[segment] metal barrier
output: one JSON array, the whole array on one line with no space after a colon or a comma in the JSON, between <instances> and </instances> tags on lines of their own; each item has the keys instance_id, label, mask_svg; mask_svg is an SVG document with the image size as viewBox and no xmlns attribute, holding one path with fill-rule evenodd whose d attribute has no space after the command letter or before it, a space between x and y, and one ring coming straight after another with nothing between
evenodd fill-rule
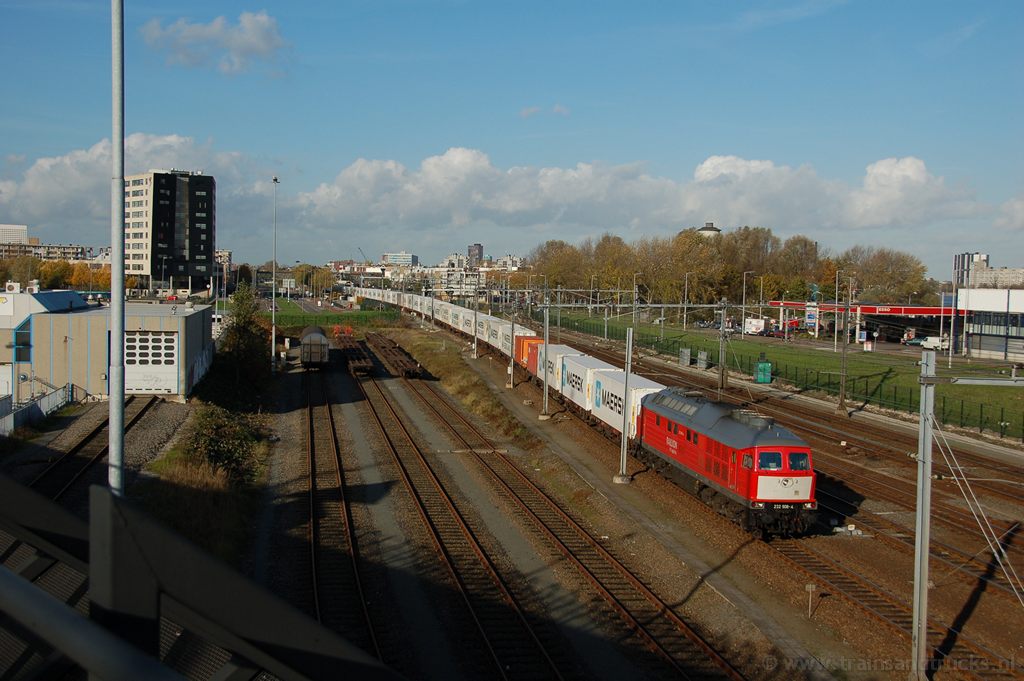
<instances>
[{"instance_id":1,"label":"metal barrier","mask_svg":"<svg viewBox=\"0 0 1024 681\"><path fill-rule=\"evenodd\" d=\"M71 392L66 385L21 406L10 413L0 418L0 435L7 436L18 427L41 420L51 413L70 403L71 399Z\"/></svg>"},{"instance_id":2,"label":"metal barrier","mask_svg":"<svg viewBox=\"0 0 1024 681\"><path fill-rule=\"evenodd\" d=\"M21 645L25 649L1 656L22 668L0 670L0 676L47 678L79 666L93 678L178 678L166 658L182 656L181 646L214 646L224 660L214 678L250 679L268 674L281 679L400 679L395 672L259 586L210 557L105 488L91 488L89 525L32 491L0 475L0 609L5 613L3 645ZM88 617L48 593L42 578L59 563L87 580ZM162 621L181 630L172 644L161 646Z\"/></svg>"}]
</instances>

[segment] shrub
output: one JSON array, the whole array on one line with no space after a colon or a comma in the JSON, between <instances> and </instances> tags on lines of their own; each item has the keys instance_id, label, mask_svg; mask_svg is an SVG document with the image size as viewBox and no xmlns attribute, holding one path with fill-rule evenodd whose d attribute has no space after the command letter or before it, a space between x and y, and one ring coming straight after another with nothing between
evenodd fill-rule
<instances>
[{"instance_id":1,"label":"shrub","mask_svg":"<svg viewBox=\"0 0 1024 681\"><path fill-rule=\"evenodd\" d=\"M258 473L260 464L256 449L261 435L258 419L250 414L229 411L214 405L204 405L197 411L188 444L194 456L225 473L233 484L245 484L254 480Z\"/></svg>"}]
</instances>

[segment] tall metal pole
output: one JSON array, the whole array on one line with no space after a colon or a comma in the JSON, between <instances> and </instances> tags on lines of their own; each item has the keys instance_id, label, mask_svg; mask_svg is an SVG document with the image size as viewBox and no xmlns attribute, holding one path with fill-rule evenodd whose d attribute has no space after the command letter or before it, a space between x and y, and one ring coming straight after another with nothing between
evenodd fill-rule
<instances>
[{"instance_id":1,"label":"tall metal pole","mask_svg":"<svg viewBox=\"0 0 1024 681\"><path fill-rule=\"evenodd\" d=\"M544 351L543 380L543 403L542 412L539 416L539 420L548 420L550 417L548 410L548 393L549 339L549 308L545 299L544 314L544 336L543 347Z\"/></svg>"},{"instance_id":2,"label":"tall metal pole","mask_svg":"<svg viewBox=\"0 0 1024 681\"><path fill-rule=\"evenodd\" d=\"M935 385L927 380L935 376L935 351L923 350L921 362L921 384L919 421L918 460L915 548L915 575L913 609L911 679L925 681L928 665L927 623L930 528L930 510L932 458L931 426L930 419L933 413Z\"/></svg>"},{"instance_id":3,"label":"tall metal pole","mask_svg":"<svg viewBox=\"0 0 1024 681\"><path fill-rule=\"evenodd\" d=\"M689 302L688 297L688 276L694 272L688 272L684 274L684 296L683 327L684 331L687 327L687 322L688 306Z\"/></svg>"},{"instance_id":4,"label":"tall metal pole","mask_svg":"<svg viewBox=\"0 0 1024 681\"><path fill-rule=\"evenodd\" d=\"M478 309L477 293L475 289L474 294L474 308L473 310L474 314L473 318L474 318L473 328L474 328L473 346L472 359L478 359L478 338L479 334L477 330L477 315Z\"/></svg>"},{"instance_id":5,"label":"tall metal pole","mask_svg":"<svg viewBox=\"0 0 1024 681\"><path fill-rule=\"evenodd\" d=\"M745 320L746 318L745 308L746 292L746 286L745 282L747 274L753 273L753 271L744 271L742 277L742 285L743 289L742 293L741 312L741 330L740 328L741 338L746 332Z\"/></svg>"},{"instance_id":6,"label":"tall metal pole","mask_svg":"<svg viewBox=\"0 0 1024 681\"><path fill-rule=\"evenodd\" d=\"M626 464L627 448L631 410L631 404L629 388L629 379L631 371L631 362L633 338L633 328L628 328L626 332L626 344L624 389L623 410L623 423L621 431L620 458L620 465L619 472L613 478L613 483L626 484L631 483L631 479L627 472Z\"/></svg>"},{"instance_id":7,"label":"tall metal pole","mask_svg":"<svg viewBox=\"0 0 1024 681\"><path fill-rule=\"evenodd\" d=\"M112 74L112 119L111 216L111 331L110 356L108 371L109 387L108 485L115 496L124 496L123 464L124 418L124 339L125 317L124 288L124 218L125 214L124 159L124 69L123 0L111 0Z\"/></svg>"},{"instance_id":8,"label":"tall metal pole","mask_svg":"<svg viewBox=\"0 0 1024 681\"><path fill-rule=\"evenodd\" d=\"M511 317L511 326L512 346L510 354L510 361L508 369L508 374L509 378L506 386L510 389L514 389L514 373L515 351L515 328L514 313Z\"/></svg>"},{"instance_id":9,"label":"tall metal pole","mask_svg":"<svg viewBox=\"0 0 1024 681\"><path fill-rule=\"evenodd\" d=\"M557 291L556 325L556 342L559 343L561 342L560 334L561 328L560 314L561 310L561 284L559 284Z\"/></svg>"},{"instance_id":10,"label":"tall metal pole","mask_svg":"<svg viewBox=\"0 0 1024 681\"><path fill-rule=\"evenodd\" d=\"M277 176L273 176L272 180L273 190L273 234L272 267L272 295L271 300L272 322L272 328L270 341L271 369L272 373L276 372L276 261L276 247L277 213L276 190L279 180Z\"/></svg>"},{"instance_id":11,"label":"tall metal pole","mask_svg":"<svg viewBox=\"0 0 1024 681\"><path fill-rule=\"evenodd\" d=\"M719 373L718 388L720 392L728 386L728 380L726 362L726 322L727 302L724 298L720 304L721 313L720 334L719 359Z\"/></svg>"},{"instance_id":12,"label":"tall metal pole","mask_svg":"<svg viewBox=\"0 0 1024 681\"><path fill-rule=\"evenodd\" d=\"M836 275L835 292L835 299L836 303L835 314L834 347L834 352L838 351L839 318L839 280L840 270L837 269Z\"/></svg>"},{"instance_id":13,"label":"tall metal pole","mask_svg":"<svg viewBox=\"0 0 1024 681\"><path fill-rule=\"evenodd\" d=\"M847 330L849 313L852 302L852 290L853 278L851 276L849 282L847 303L843 311L843 318L842 331L844 338L844 342L842 346L840 382L837 411L845 409L847 365L848 330Z\"/></svg>"},{"instance_id":14,"label":"tall metal pole","mask_svg":"<svg viewBox=\"0 0 1024 681\"><path fill-rule=\"evenodd\" d=\"M763 285L764 275L760 275L760 285L759 298L758 313L759 317L763 319L764 316L763 311L763 305L764 301L763 290L764 289Z\"/></svg>"},{"instance_id":15,"label":"tall metal pole","mask_svg":"<svg viewBox=\"0 0 1024 681\"><path fill-rule=\"evenodd\" d=\"M950 340L948 354L948 359L947 368L952 368L952 363L953 349L955 345L956 337L955 323L958 316L958 292L957 269L954 267L952 274L952 304L950 326Z\"/></svg>"},{"instance_id":16,"label":"tall metal pole","mask_svg":"<svg viewBox=\"0 0 1024 681\"><path fill-rule=\"evenodd\" d=\"M634 273L633 278L633 325L634 329L638 323L637 297L638 298L636 278L639 273Z\"/></svg>"}]
</instances>

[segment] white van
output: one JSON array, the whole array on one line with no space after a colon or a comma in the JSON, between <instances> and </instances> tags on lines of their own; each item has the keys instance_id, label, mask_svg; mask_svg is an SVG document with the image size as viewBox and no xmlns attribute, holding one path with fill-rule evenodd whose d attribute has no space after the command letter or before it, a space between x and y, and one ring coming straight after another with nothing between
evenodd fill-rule
<instances>
[{"instance_id":1,"label":"white van","mask_svg":"<svg viewBox=\"0 0 1024 681\"><path fill-rule=\"evenodd\" d=\"M934 337L927 337L922 341L921 346L924 349L939 351L944 351L949 349L949 339L945 337L932 336Z\"/></svg>"}]
</instances>

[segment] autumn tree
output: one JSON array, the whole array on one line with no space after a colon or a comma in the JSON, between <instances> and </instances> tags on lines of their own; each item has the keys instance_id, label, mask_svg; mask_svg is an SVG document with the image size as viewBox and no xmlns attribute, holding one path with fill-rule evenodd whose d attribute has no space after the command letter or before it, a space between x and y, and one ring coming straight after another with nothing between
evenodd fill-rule
<instances>
[{"instance_id":1,"label":"autumn tree","mask_svg":"<svg viewBox=\"0 0 1024 681\"><path fill-rule=\"evenodd\" d=\"M243 377L256 382L263 376L269 363L267 337L259 316L259 306L253 288L243 280L234 293L232 309L224 335L222 353L233 370L236 384L242 384Z\"/></svg>"}]
</instances>

